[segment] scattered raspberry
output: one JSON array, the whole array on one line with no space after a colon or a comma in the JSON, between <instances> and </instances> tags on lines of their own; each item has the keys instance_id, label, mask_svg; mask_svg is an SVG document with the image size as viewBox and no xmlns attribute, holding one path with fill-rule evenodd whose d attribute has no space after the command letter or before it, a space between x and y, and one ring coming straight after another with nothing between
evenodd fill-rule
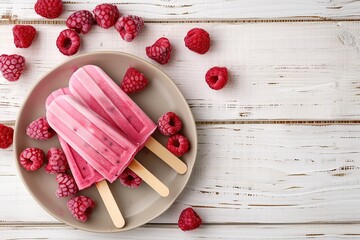
<instances>
[{"instance_id":1,"label":"scattered raspberry","mask_svg":"<svg viewBox=\"0 0 360 240\"><path fill-rule=\"evenodd\" d=\"M46 18L53 19L58 17L61 15L63 8L62 1L60 0L38 0L35 4L34 8L36 13L41 16Z\"/></svg>"},{"instance_id":2,"label":"scattered raspberry","mask_svg":"<svg viewBox=\"0 0 360 240\"><path fill-rule=\"evenodd\" d=\"M7 148L12 144L13 140L13 135L14 131L13 128L7 126L2 124L0 124L0 148L6 149Z\"/></svg>"},{"instance_id":3,"label":"scattered raspberry","mask_svg":"<svg viewBox=\"0 0 360 240\"><path fill-rule=\"evenodd\" d=\"M82 222L88 221L87 220L91 213L91 211L95 206L95 202L90 198L86 196L81 195L71 198L67 203L68 209L69 209L74 218Z\"/></svg>"},{"instance_id":4,"label":"scattered raspberry","mask_svg":"<svg viewBox=\"0 0 360 240\"><path fill-rule=\"evenodd\" d=\"M18 48L29 48L32 43L34 39L36 34L36 30L33 26L29 25L15 25L12 29L13 33L14 41L15 46Z\"/></svg>"},{"instance_id":5,"label":"scattered raspberry","mask_svg":"<svg viewBox=\"0 0 360 240\"><path fill-rule=\"evenodd\" d=\"M46 119L46 117L41 117L37 119L30 123L26 130L26 133L30 138L38 140L45 140L49 139L55 135L55 131L50 127Z\"/></svg>"},{"instance_id":6,"label":"scattered raspberry","mask_svg":"<svg viewBox=\"0 0 360 240\"><path fill-rule=\"evenodd\" d=\"M190 207L185 209L184 209L179 216L178 225L181 230L186 231L192 230L197 228L202 224L202 220L198 214Z\"/></svg>"},{"instance_id":7,"label":"scattered raspberry","mask_svg":"<svg viewBox=\"0 0 360 240\"><path fill-rule=\"evenodd\" d=\"M97 5L93 11L97 24L101 27L107 29L113 26L115 26L114 25L120 16L119 10L118 9L116 5L108 4L109 3L105 3L103 4Z\"/></svg>"},{"instance_id":8,"label":"scattered raspberry","mask_svg":"<svg viewBox=\"0 0 360 240\"><path fill-rule=\"evenodd\" d=\"M66 21L66 26L70 29L74 29L77 33L81 33L85 34L89 32L94 22L94 20L93 16L91 12L86 10L80 10L82 11L77 11L71 14Z\"/></svg>"},{"instance_id":9,"label":"scattered raspberry","mask_svg":"<svg viewBox=\"0 0 360 240\"><path fill-rule=\"evenodd\" d=\"M225 67L214 67L210 69L206 72L205 79L210 88L214 89L215 90L219 90L221 89L227 84L228 76L227 68Z\"/></svg>"},{"instance_id":10,"label":"scattered raspberry","mask_svg":"<svg viewBox=\"0 0 360 240\"><path fill-rule=\"evenodd\" d=\"M20 164L28 171L34 171L38 169L43 165L44 161L44 154L42 150L37 148L33 148L35 147L31 148L26 148L25 151L24 149L20 155Z\"/></svg>"},{"instance_id":11,"label":"scattered raspberry","mask_svg":"<svg viewBox=\"0 0 360 240\"><path fill-rule=\"evenodd\" d=\"M76 54L79 49L80 45L80 38L76 31L69 29L68 29L61 31L57 39L56 44L57 47L62 54L69 56Z\"/></svg>"},{"instance_id":12,"label":"scattered raspberry","mask_svg":"<svg viewBox=\"0 0 360 240\"><path fill-rule=\"evenodd\" d=\"M126 93L129 94L141 91L142 90L148 85L148 79L141 73L134 68L130 67L131 68L128 68L124 76L123 80L120 85L121 89Z\"/></svg>"},{"instance_id":13,"label":"scattered raspberry","mask_svg":"<svg viewBox=\"0 0 360 240\"><path fill-rule=\"evenodd\" d=\"M71 175L64 173L59 173L56 178L57 181L59 185L58 184L58 188L56 192L56 196L60 198L71 196L77 193L78 192L78 188L74 179Z\"/></svg>"},{"instance_id":14,"label":"scattered raspberry","mask_svg":"<svg viewBox=\"0 0 360 240\"><path fill-rule=\"evenodd\" d=\"M184 136L180 134L177 134L172 136L168 139L167 146L168 150L178 157L180 157L189 151L190 143L188 139Z\"/></svg>"},{"instance_id":15,"label":"scattered raspberry","mask_svg":"<svg viewBox=\"0 0 360 240\"><path fill-rule=\"evenodd\" d=\"M24 57L16 54L10 55L8 55L4 54L0 56L0 69L2 73L3 77L9 81L16 81L19 79L25 68L25 63L26 61Z\"/></svg>"},{"instance_id":16,"label":"scattered raspberry","mask_svg":"<svg viewBox=\"0 0 360 240\"><path fill-rule=\"evenodd\" d=\"M138 34L140 31L144 26L144 22L142 18L137 16L127 15L129 16L123 16L118 19L115 25L115 29L120 33L121 38L127 42L131 42Z\"/></svg>"},{"instance_id":17,"label":"scattered raspberry","mask_svg":"<svg viewBox=\"0 0 360 240\"><path fill-rule=\"evenodd\" d=\"M136 188L139 187L142 182L142 179L136 174L131 170L128 168L127 168L120 174L119 178L120 182L125 186L132 188Z\"/></svg>"},{"instance_id":18,"label":"scattered raspberry","mask_svg":"<svg viewBox=\"0 0 360 240\"><path fill-rule=\"evenodd\" d=\"M199 28L192 28L187 34L184 39L185 43L185 46L191 50L200 54L204 54L209 50L210 46L210 37L208 33L208 32L203 29Z\"/></svg>"},{"instance_id":19,"label":"scattered raspberry","mask_svg":"<svg viewBox=\"0 0 360 240\"><path fill-rule=\"evenodd\" d=\"M164 37L163 37L159 39L151 46L146 47L146 53L148 57L156 61L161 64L165 64L168 63L169 60L171 55L172 47L168 39Z\"/></svg>"},{"instance_id":20,"label":"scattered raspberry","mask_svg":"<svg viewBox=\"0 0 360 240\"><path fill-rule=\"evenodd\" d=\"M179 132L181 130L182 126L182 122L180 118L173 112L167 112L160 117L158 121L158 128L161 133L166 136L170 136L175 134Z\"/></svg>"},{"instance_id":21,"label":"scattered raspberry","mask_svg":"<svg viewBox=\"0 0 360 240\"><path fill-rule=\"evenodd\" d=\"M45 171L48 173L54 174L57 173L61 173L65 172L69 169L66 157L62 150L58 149L58 148L53 147L49 149L47 153L47 157L48 163L46 167L45 166Z\"/></svg>"}]
</instances>

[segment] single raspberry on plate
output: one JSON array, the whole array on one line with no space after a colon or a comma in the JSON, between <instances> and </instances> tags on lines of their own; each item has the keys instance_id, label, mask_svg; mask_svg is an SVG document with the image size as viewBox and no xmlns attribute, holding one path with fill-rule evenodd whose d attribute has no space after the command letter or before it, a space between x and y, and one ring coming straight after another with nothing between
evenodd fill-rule
<instances>
[{"instance_id":1,"label":"single raspberry on plate","mask_svg":"<svg viewBox=\"0 0 360 240\"><path fill-rule=\"evenodd\" d=\"M136 188L139 187L142 182L142 180L138 175L128 168L127 168L120 174L119 178L120 182L125 186L132 188Z\"/></svg>"},{"instance_id":2,"label":"single raspberry on plate","mask_svg":"<svg viewBox=\"0 0 360 240\"><path fill-rule=\"evenodd\" d=\"M69 29L73 29L74 30L78 33L82 33L85 34L89 32L94 22L94 20L93 16L91 12L87 10L80 10L82 11L77 11L71 14L66 21L66 25Z\"/></svg>"},{"instance_id":3,"label":"single raspberry on plate","mask_svg":"<svg viewBox=\"0 0 360 240\"><path fill-rule=\"evenodd\" d=\"M55 135L55 131L50 127L46 118L47 117L40 117L29 124L26 130L26 133L30 138L38 140L45 140L49 139Z\"/></svg>"},{"instance_id":4,"label":"single raspberry on plate","mask_svg":"<svg viewBox=\"0 0 360 240\"><path fill-rule=\"evenodd\" d=\"M120 33L121 38L127 42L131 42L137 36L140 31L144 26L144 22L142 18L137 16L129 15L125 15L127 16L123 16L118 19L115 25L115 29Z\"/></svg>"},{"instance_id":5,"label":"single raspberry on plate","mask_svg":"<svg viewBox=\"0 0 360 240\"><path fill-rule=\"evenodd\" d=\"M56 41L56 45L60 52L65 55L70 56L75 54L78 52L80 45L80 38L77 32L71 29L66 29L62 31L61 31Z\"/></svg>"},{"instance_id":6,"label":"single raspberry on plate","mask_svg":"<svg viewBox=\"0 0 360 240\"><path fill-rule=\"evenodd\" d=\"M34 6L35 12L39 15L46 18L51 19L53 19L58 17L61 15L63 8L62 0L37 0L37 1Z\"/></svg>"},{"instance_id":7,"label":"single raspberry on plate","mask_svg":"<svg viewBox=\"0 0 360 240\"><path fill-rule=\"evenodd\" d=\"M226 67L211 67L207 72L205 76L205 79L210 88L211 88L215 90L219 90L223 88L227 83L228 79L228 72Z\"/></svg>"},{"instance_id":8,"label":"single raspberry on plate","mask_svg":"<svg viewBox=\"0 0 360 240\"><path fill-rule=\"evenodd\" d=\"M156 61L161 64L165 64L169 62L171 54L172 48L172 47L168 39L164 37L163 37L159 39L151 46L146 47L146 53L148 57Z\"/></svg>"},{"instance_id":9,"label":"single raspberry on plate","mask_svg":"<svg viewBox=\"0 0 360 240\"><path fill-rule=\"evenodd\" d=\"M60 198L71 196L75 194L79 191L75 181L73 177L71 175L64 173L59 173L56 178L56 179L58 183L58 188L56 191L56 196Z\"/></svg>"},{"instance_id":10,"label":"single raspberry on plate","mask_svg":"<svg viewBox=\"0 0 360 240\"><path fill-rule=\"evenodd\" d=\"M7 126L2 124L0 124L0 148L4 148L3 149L7 148L12 144L13 140L13 135L14 131L13 128Z\"/></svg>"},{"instance_id":11,"label":"single raspberry on plate","mask_svg":"<svg viewBox=\"0 0 360 240\"><path fill-rule=\"evenodd\" d=\"M74 218L82 222L85 222L90 216L92 211L95 207L95 202L90 198L86 196L81 195L72 198L67 202L67 206L71 213Z\"/></svg>"},{"instance_id":12,"label":"single raspberry on plate","mask_svg":"<svg viewBox=\"0 0 360 240\"><path fill-rule=\"evenodd\" d=\"M120 16L120 13L117 6L112 4L104 3L103 4L97 5L93 11L97 24L101 27L107 29L113 26L115 26L114 25Z\"/></svg>"},{"instance_id":13,"label":"single raspberry on plate","mask_svg":"<svg viewBox=\"0 0 360 240\"><path fill-rule=\"evenodd\" d=\"M158 121L158 129L162 134L166 136L170 136L175 134L179 132L181 129L183 124L182 123L181 119L173 112L167 112L160 117Z\"/></svg>"},{"instance_id":14,"label":"single raspberry on plate","mask_svg":"<svg viewBox=\"0 0 360 240\"><path fill-rule=\"evenodd\" d=\"M142 90L148 85L148 80L144 75L134 68L133 67L129 67L131 68L128 68L120 85L121 89L126 93L129 94L141 91Z\"/></svg>"},{"instance_id":15,"label":"single raspberry on plate","mask_svg":"<svg viewBox=\"0 0 360 240\"><path fill-rule=\"evenodd\" d=\"M167 146L168 150L178 157L180 157L189 151L190 145L190 143L188 139L184 136L180 134L175 134L168 139Z\"/></svg>"},{"instance_id":16,"label":"single raspberry on plate","mask_svg":"<svg viewBox=\"0 0 360 240\"><path fill-rule=\"evenodd\" d=\"M185 46L191 50L200 54L204 54L209 50L210 46L210 37L208 33L208 32L203 29L199 28L192 28L187 34L184 39L185 43Z\"/></svg>"},{"instance_id":17,"label":"single raspberry on plate","mask_svg":"<svg viewBox=\"0 0 360 240\"><path fill-rule=\"evenodd\" d=\"M34 147L32 148L26 148L25 151L24 149L20 155L20 164L28 171L34 171L38 169L43 165L44 161L44 152L40 149Z\"/></svg>"},{"instance_id":18,"label":"single raspberry on plate","mask_svg":"<svg viewBox=\"0 0 360 240\"><path fill-rule=\"evenodd\" d=\"M18 80L25 69L25 63L26 61L24 57L20 55L14 54L10 55L2 54L0 57L0 69L4 78L9 81L16 81Z\"/></svg>"},{"instance_id":19,"label":"single raspberry on plate","mask_svg":"<svg viewBox=\"0 0 360 240\"><path fill-rule=\"evenodd\" d=\"M61 173L65 172L69 169L66 157L63 151L60 149L53 147L52 147L48 150L47 155L47 160L48 162L45 168L45 172L53 174L57 173Z\"/></svg>"},{"instance_id":20,"label":"single raspberry on plate","mask_svg":"<svg viewBox=\"0 0 360 240\"><path fill-rule=\"evenodd\" d=\"M181 212L181 213L178 220L178 225L181 230L186 231L192 230L197 228L202 224L202 220L198 214L190 207L185 209Z\"/></svg>"},{"instance_id":21,"label":"single raspberry on plate","mask_svg":"<svg viewBox=\"0 0 360 240\"><path fill-rule=\"evenodd\" d=\"M17 48L29 48L32 43L34 39L36 34L36 30L33 26L29 25L15 25L12 29L14 39L14 43Z\"/></svg>"}]
</instances>

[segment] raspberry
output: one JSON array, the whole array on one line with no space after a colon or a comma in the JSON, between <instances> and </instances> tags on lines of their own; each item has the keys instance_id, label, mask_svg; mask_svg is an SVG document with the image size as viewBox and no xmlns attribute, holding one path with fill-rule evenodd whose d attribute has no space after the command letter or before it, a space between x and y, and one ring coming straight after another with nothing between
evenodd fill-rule
<instances>
[{"instance_id":1,"label":"raspberry","mask_svg":"<svg viewBox=\"0 0 360 240\"><path fill-rule=\"evenodd\" d=\"M120 182L125 186L132 188L136 188L139 187L142 182L142 179L136 174L131 170L128 168L127 168L120 174L119 178Z\"/></svg>"},{"instance_id":2,"label":"raspberry","mask_svg":"<svg viewBox=\"0 0 360 240\"><path fill-rule=\"evenodd\" d=\"M76 31L69 29L68 29L61 31L56 41L56 45L60 52L65 55L70 56L76 54L79 49L80 45L80 38Z\"/></svg>"},{"instance_id":3,"label":"raspberry","mask_svg":"<svg viewBox=\"0 0 360 240\"><path fill-rule=\"evenodd\" d=\"M67 206L74 218L82 222L88 221L87 220L91 213L91 211L95 206L95 202L90 198L86 196L81 195L72 198L67 202Z\"/></svg>"},{"instance_id":4,"label":"raspberry","mask_svg":"<svg viewBox=\"0 0 360 240\"><path fill-rule=\"evenodd\" d=\"M171 112L167 112L160 117L158 121L158 128L161 133L166 136L170 136L175 134L179 132L181 130L182 126L182 122L181 120L175 113Z\"/></svg>"},{"instance_id":5,"label":"raspberry","mask_svg":"<svg viewBox=\"0 0 360 240\"><path fill-rule=\"evenodd\" d=\"M209 50L210 46L210 37L208 33L204 29L198 28L192 28L187 34L184 39L186 47L195 52L200 54L204 54Z\"/></svg>"},{"instance_id":6,"label":"raspberry","mask_svg":"<svg viewBox=\"0 0 360 240\"><path fill-rule=\"evenodd\" d=\"M56 178L57 181L59 185L58 184L58 188L56 192L56 196L60 198L71 196L75 194L79 191L74 179L71 175L64 173L59 173Z\"/></svg>"},{"instance_id":7,"label":"raspberry","mask_svg":"<svg viewBox=\"0 0 360 240\"><path fill-rule=\"evenodd\" d=\"M18 48L27 48L31 45L36 34L36 30L33 26L29 25L15 25L12 29L13 33L14 41L15 46Z\"/></svg>"},{"instance_id":8,"label":"raspberry","mask_svg":"<svg viewBox=\"0 0 360 240\"><path fill-rule=\"evenodd\" d=\"M109 3L105 3L103 4L97 5L93 11L97 24L101 27L107 29L113 26L115 26L114 25L120 16L119 10L118 9L116 5L108 4Z\"/></svg>"},{"instance_id":9,"label":"raspberry","mask_svg":"<svg viewBox=\"0 0 360 240\"><path fill-rule=\"evenodd\" d=\"M77 11L71 14L66 21L66 26L70 29L74 29L77 33L81 33L85 34L89 32L94 22L94 20L93 16L91 12L86 10L80 10L82 11Z\"/></svg>"},{"instance_id":10,"label":"raspberry","mask_svg":"<svg viewBox=\"0 0 360 240\"><path fill-rule=\"evenodd\" d=\"M129 94L141 91L142 90L148 85L148 81L146 77L141 73L134 68L130 67L131 68L128 68L124 76L123 80L120 85L121 89L126 93Z\"/></svg>"},{"instance_id":11,"label":"raspberry","mask_svg":"<svg viewBox=\"0 0 360 240\"><path fill-rule=\"evenodd\" d=\"M4 78L9 81L16 81L19 79L25 68L25 63L26 61L24 57L16 54L10 55L9 55L4 54L0 56L0 69Z\"/></svg>"},{"instance_id":12,"label":"raspberry","mask_svg":"<svg viewBox=\"0 0 360 240\"><path fill-rule=\"evenodd\" d=\"M165 64L168 63L169 60L171 55L172 47L168 39L164 37L163 37L159 39L151 46L146 47L146 53L148 57L156 61L161 64Z\"/></svg>"},{"instance_id":13,"label":"raspberry","mask_svg":"<svg viewBox=\"0 0 360 240\"><path fill-rule=\"evenodd\" d=\"M137 16L127 15L129 16L123 16L118 19L115 25L115 29L120 33L121 38L127 42L131 42L138 34L140 30L144 27L144 22L142 18Z\"/></svg>"},{"instance_id":14,"label":"raspberry","mask_svg":"<svg viewBox=\"0 0 360 240\"><path fill-rule=\"evenodd\" d=\"M26 133L30 138L38 140L45 140L49 139L55 135L55 131L50 127L45 117L41 117L37 119L30 123L26 130Z\"/></svg>"},{"instance_id":15,"label":"raspberry","mask_svg":"<svg viewBox=\"0 0 360 240\"><path fill-rule=\"evenodd\" d=\"M63 9L62 2L61 0L39 0L35 3L34 8L36 13L41 16L47 18L51 19L59 17L61 14Z\"/></svg>"},{"instance_id":16,"label":"raspberry","mask_svg":"<svg viewBox=\"0 0 360 240\"><path fill-rule=\"evenodd\" d=\"M66 157L62 150L61 150L57 148L53 147L49 149L47 153L47 157L48 163L46 167L45 166L45 171L48 173L54 174L55 173L62 173L68 170L69 169Z\"/></svg>"},{"instance_id":17,"label":"raspberry","mask_svg":"<svg viewBox=\"0 0 360 240\"><path fill-rule=\"evenodd\" d=\"M26 148L25 151L24 149L20 155L20 164L28 171L34 171L38 169L43 165L44 161L44 154L42 150L34 147L32 148Z\"/></svg>"},{"instance_id":18,"label":"raspberry","mask_svg":"<svg viewBox=\"0 0 360 240\"><path fill-rule=\"evenodd\" d=\"M184 209L179 216L178 225L181 230L186 231L192 230L197 228L202 224L202 220L198 214L190 207L185 209Z\"/></svg>"},{"instance_id":19,"label":"raspberry","mask_svg":"<svg viewBox=\"0 0 360 240\"><path fill-rule=\"evenodd\" d=\"M177 134L172 136L168 139L167 146L168 150L178 157L180 157L189 151L190 143L188 139L184 136L180 134Z\"/></svg>"},{"instance_id":20,"label":"raspberry","mask_svg":"<svg viewBox=\"0 0 360 240\"><path fill-rule=\"evenodd\" d=\"M208 70L205 76L205 79L210 88L214 89L215 90L219 90L221 89L227 84L228 76L227 68L225 67L212 67L212 68Z\"/></svg>"},{"instance_id":21,"label":"raspberry","mask_svg":"<svg viewBox=\"0 0 360 240\"><path fill-rule=\"evenodd\" d=\"M13 140L13 135L14 131L13 128L7 126L2 124L0 124L0 148L4 148L3 149L7 148L12 144Z\"/></svg>"}]
</instances>

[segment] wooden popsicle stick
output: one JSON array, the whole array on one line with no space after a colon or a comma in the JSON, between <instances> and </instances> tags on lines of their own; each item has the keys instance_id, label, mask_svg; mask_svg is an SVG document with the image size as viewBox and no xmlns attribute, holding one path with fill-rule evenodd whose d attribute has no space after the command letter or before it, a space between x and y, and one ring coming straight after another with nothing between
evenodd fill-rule
<instances>
[{"instance_id":1,"label":"wooden popsicle stick","mask_svg":"<svg viewBox=\"0 0 360 240\"><path fill-rule=\"evenodd\" d=\"M177 157L164 147L164 146L151 136L150 137L145 144L146 147L155 154L172 168L178 173L181 174L185 174L187 171L187 165L183 162Z\"/></svg>"},{"instance_id":2,"label":"wooden popsicle stick","mask_svg":"<svg viewBox=\"0 0 360 240\"><path fill-rule=\"evenodd\" d=\"M96 185L97 188L103 201L108 212L116 228L121 228L125 225L125 221L113 196L108 185L106 180L102 180L104 181L97 182Z\"/></svg>"},{"instance_id":3,"label":"wooden popsicle stick","mask_svg":"<svg viewBox=\"0 0 360 240\"><path fill-rule=\"evenodd\" d=\"M135 159L133 159L133 160L128 167L130 169L134 172L140 177L152 188L161 196L166 198L169 194L169 190L167 186L165 185L149 171L139 162Z\"/></svg>"}]
</instances>

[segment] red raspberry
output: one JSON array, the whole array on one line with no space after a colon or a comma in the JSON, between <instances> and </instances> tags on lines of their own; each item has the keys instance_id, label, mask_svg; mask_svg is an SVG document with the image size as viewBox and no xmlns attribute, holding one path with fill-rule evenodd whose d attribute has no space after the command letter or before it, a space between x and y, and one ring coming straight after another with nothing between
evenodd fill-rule
<instances>
[{"instance_id":1,"label":"red raspberry","mask_svg":"<svg viewBox=\"0 0 360 240\"><path fill-rule=\"evenodd\" d=\"M45 171L48 173L54 174L55 173L61 173L65 172L69 169L66 157L62 150L61 150L57 148L53 147L49 149L47 153L47 157L48 163L46 167L45 166Z\"/></svg>"},{"instance_id":2,"label":"red raspberry","mask_svg":"<svg viewBox=\"0 0 360 240\"><path fill-rule=\"evenodd\" d=\"M68 29L61 31L57 39L56 44L57 47L62 54L69 56L76 54L79 49L80 45L80 38L76 31L75 31L71 29Z\"/></svg>"},{"instance_id":3,"label":"red raspberry","mask_svg":"<svg viewBox=\"0 0 360 240\"><path fill-rule=\"evenodd\" d=\"M64 173L59 173L56 178L57 181L59 185L58 184L58 188L56 192L56 196L60 198L71 196L75 194L79 191L75 181L73 177L71 175Z\"/></svg>"},{"instance_id":4,"label":"red raspberry","mask_svg":"<svg viewBox=\"0 0 360 240\"><path fill-rule=\"evenodd\" d=\"M192 28L187 34L184 39L185 43L185 46L191 50L200 54L204 54L209 50L210 46L210 37L208 33L208 32L203 29L199 28Z\"/></svg>"},{"instance_id":5,"label":"red raspberry","mask_svg":"<svg viewBox=\"0 0 360 240\"><path fill-rule=\"evenodd\" d=\"M89 32L94 22L94 20L93 16L91 12L86 10L80 10L82 11L77 11L71 14L66 21L66 26L71 29L74 29L77 33L81 33L85 34Z\"/></svg>"},{"instance_id":6,"label":"red raspberry","mask_svg":"<svg viewBox=\"0 0 360 240\"><path fill-rule=\"evenodd\" d=\"M144 22L142 18L137 16L127 15L129 16L123 16L118 19L115 25L115 29L120 33L121 38L127 42L131 42L138 34L140 30L144 27Z\"/></svg>"},{"instance_id":7,"label":"red raspberry","mask_svg":"<svg viewBox=\"0 0 360 240\"><path fill-rule=\"evenodd\" d=\"M171 55L172 47L168 39L164 37L163 37L159 39L151 46L146 47L146 53L148 57L156 61L161 64L165 64L168 63Z\"/></svg>"},{"instance_id":8,"label":"red raspberry","mask_svg":"<svg viewBox=\"0 0 360 240\"><path fill-rule=\"evenodd\" d=\"M7 148L12 144L13 140L13 135L14 131L13 128L7 126L2 124L0 124L0 148L4 148L3 149Z\"/></svg>"},{"instance_id":9,"label":"red raspberry","mask_svg":"<svg viewBox=\"0 0 360 240\"><path fill-rule=\"evenodd\" d=\"M51 19L59 17L61 15L63 8L62 1L60 0L39 0L35 3L34 8L36 13L43 17Z\"/></svg>"},{"instance_id":10,"label":"red raspberry","mask_svg":"<svg viewBox=\"0 0 360 240\"><path fill-rule=\"evenodd\" d=\"M55 135L55 131L50 127L47 120L46 121L46 117L41 117L37 119L30 123L26 130L26 133L30 138L38 140L45 140L49 139Z\"/></svg>"},{"instance_id":11,"label":"red raspberry","mask_svg":"<svg viewBox=\"0 0 360 240\"><path fill-rule=\"evenodd\" d=\"M160 117L158 121L158 128L161 133L166 136L170 136L175 134L179 132L181 130L182 126L182 122L181 120L175 113L171 112L167 112Z\"/></svg>"},{"instance_id":12,"label":"red raspberry","mask_svg":"<svg viewBox=\"0 0 360 240\"><path fill-rule=\"evenodd\" d=\"M180 134L177 134L172 136L168 139L167 146L168 150L178 157L180 157L189 151L190 145L190 143L188 139L184 136Z\"/></svg>"},{"instance_id":13,"label":"red raspberry","mask_svg":"<svg viewBox=\"0 0 360 240\"><path fill-rule=\"evenodd\" d=\"M227 83L228 79L228 72L226 67L212 67L212 68L208 70L205 76L205 79L210 88L214 89L215 90L219 90L223 88Z\"/></svg>"},{"instance_id":14,"label":"red raspberry","mask_svg":"<svg viewBox=\"0 0 360 240\"><path fill-rule=\"evenodd\" d=\"M42 150L37 148L25 148L20 155L20 164L28 171L34 171L38 169L43 165L44 161L44 154Z\"/></svg>"},{"instance_id":15,"label":"red raspberry","mask_svg":"<svg viewBox=\"0 0 360 240\"><path fill-rule=\"evenodd\" d=\"M107 29L113 26L115 26L114 25L120 16L119 10L118 9L116 5L108 4L109 3L105 3L103 4L97 5L93 11L97 24L101 27Z\"/></svg>"},{"instance_id":16,"label":"red raspberry","mask_svg":"<svg viewBox=\"0 0 360 240\"><path fill-rule=\"evenodd\" d=\"M142 182L142 180L138 175L128 168L127 168L120 174L119 178L120 182L125 186L132 188L136 188L139 187Z\"/></svg>"},{"instance_id":17,"label":"red raspberry","mask_svg":"<svg viewBox=\"0 0 360 240\"><path fill-rule=\"evenodd\" d=\"M0 56L0 69L4 78L9 81L16 81L19 79L25 68L25 63L26 61L24 57L16 54L10 55L9 55L4 54Z\"/></svg>"},{"instance_id":18,"label":"red raspberry","mask_svg":"<svg viewBox=\"0 0 360 240\"><path fill-rule=\"evenodd\" d=\"M192 230L197 228L202 224L202 220L198 214L190 207L185 209L184 209L179 216L178 225L181 230L186 231Z\"/></svg>"},{"instance_id":19,"label":"red raspberry","mask_svg":"<svg viewBox=\"0 0 360 240\"><path fill-rule=\"evenodd\" d=\"M123 80L120 85L121 89L126 93L129 94L141 91L142 90L148 85L148 79L141 73L134 68L130 67L131 68L128 68L124 76Z\"/></svg>"},{"instance_id":20,"label":"red raspberry","mask_svg":"<svg viewBox=\"0 0 360 240\"><path fill-rule=\"evenodd\" d=\"M33 26L29 25L15 25L12 29L13 33L14 41L15 46L18 48L27 48L31 45L36 34L36 30Z\"/></svg>"},{"instance_id":21,"label":"red raspberry","mask_svg":"<svg viewBox=\"0 0 360 240\"><path fill-rule=\"evenodd\" d=\"M81 195L72 198L67 202L67 206L74 218L82 222L85 222L91 214L91 210L95 207L95 202L90 198L86 196Z\"/></svg>"}]
</instances>

